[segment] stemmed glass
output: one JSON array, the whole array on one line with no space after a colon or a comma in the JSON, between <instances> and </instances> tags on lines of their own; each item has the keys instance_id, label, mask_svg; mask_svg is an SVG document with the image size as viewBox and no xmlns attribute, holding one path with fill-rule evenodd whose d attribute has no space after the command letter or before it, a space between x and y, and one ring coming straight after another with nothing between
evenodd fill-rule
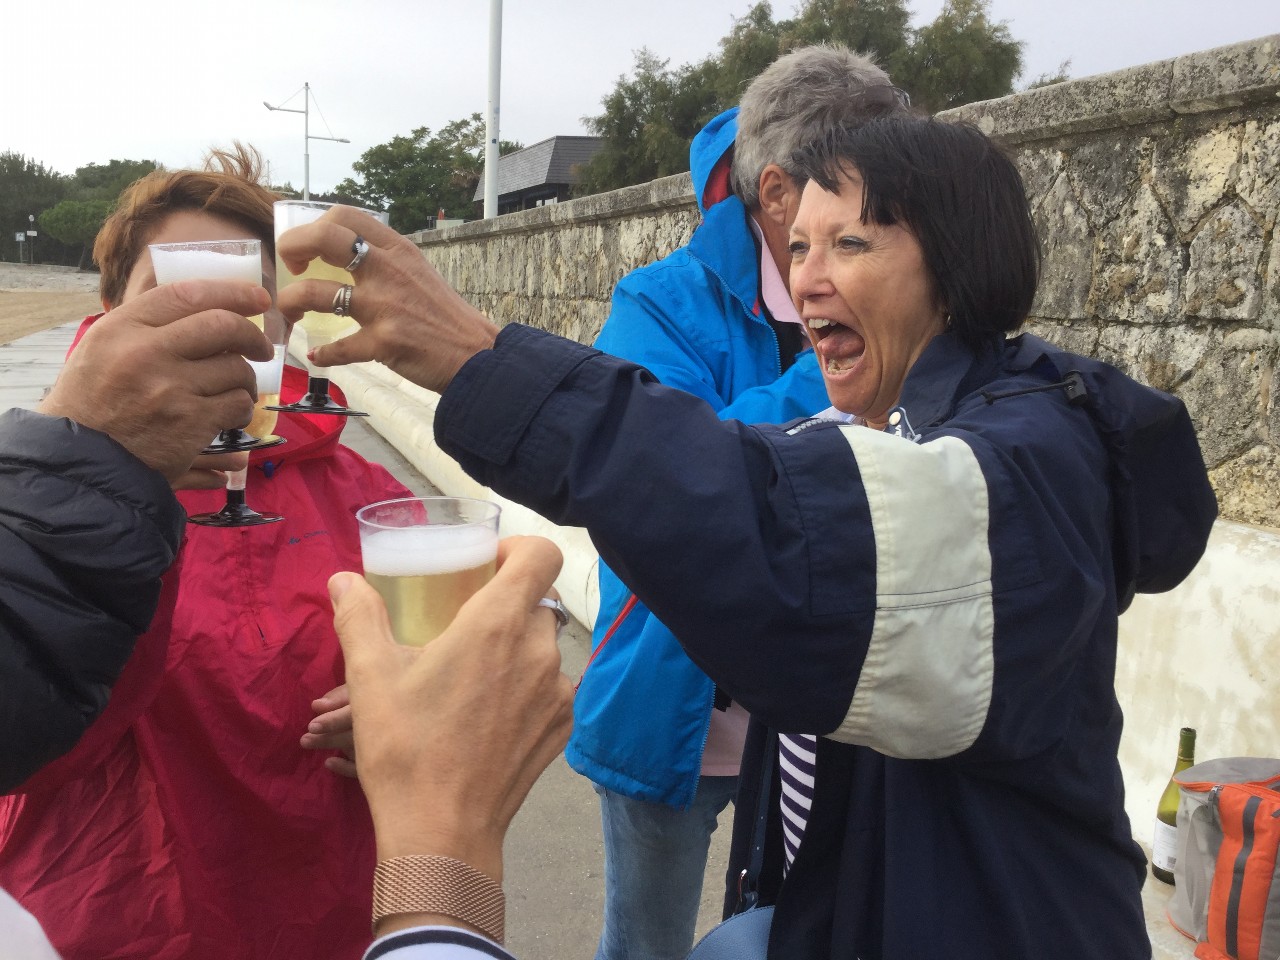
<instances>
[{"instance_id":1,"label":"stemmed glass","mask_svg":"<svg viewBox=\"0 0 1280 960\"><path fill-rule=\"evenodd\" d=\"M274 354L272 361L248 361L255 370L258 398L252 419L247 429L250 434L263 436L263 447L286 442L283 438L272 435L278 416L275 407L280 398L286 347L284 343L287 325L283 316L273 307L260 318L249 318L255 322L261 320L264 331L273 344ZM220 511L189 516L187 521L199 525L219 527L233 527L259 525L281 521L285 517L275 513L260 513L247 505L245 492L248 470L247 466L239 470L227 472L226 502Z\"/></svg>"},{"instance_id":2,"label":"stemmed glass","mask_svg":"<svg viewBox=\"0 0 1280 960\"><path fill-rule=\"evenodd\" d=\"M186 279L241 279L257 284L262 284L261 241L255 239L238 240L204 241L148 245L157 284L162 285ZM243 428L228 428L222 430L204 450L205 455L238 452L274 446L286 442L280 437L259 438ZM260 328L264 328L264 319L250 317Z\"/></svg>"},{"instance_id":3,"label":"stemmed glass","mask_svg":"<svg viewBox=\"0 0 1280 960\"><path fill-rule=\"evenodd\" d=\"M239 279L261 284L264 276L260 240L248 239L148 245L158 285L185 279ZM255 371L258 400L253 419L247 428L224 429L203 452L209 454L236 452L273 447L286 442L282 437L271 435L278 415L267 410L268 405L278 403L284 363L286 323L282 314L273 308L263 315L250 318L268 337L274 345L274 355L271 361L248 361ZM283 520L279 514L259 514L244 503L247 468L228 474L226 507L216 513L198 514L188 518L191 523L221 527L255 525Z\"/></svg>"},{"instance_id":4,"label":"stemmed glass","mask_svg":"<svg viewBox=\"0 0 1280 960\"><path fill-rule=\"evenodd\" d=\"M281 235L289 229L316 221L335 204L305 200L287 200L274 203L274 227L277 246L276 268L278 289L282 290L293 283L303 279L335 280L342 284L356 284L348 270L333 266L318 258L312 260L301 275L292 276L279 256L278 245ZM339 404L329 395L329 377L307 360L308 391L300 400L288 405L274 407L277 411L348 416L368 416L368 414ZM306 333L308 350L329 343L345 334L354 325L350 318L323 312L307 311L299 323ZM364 209L365 213L385 224L389 222L388 213Z\"/></svg>"}]
</instances>

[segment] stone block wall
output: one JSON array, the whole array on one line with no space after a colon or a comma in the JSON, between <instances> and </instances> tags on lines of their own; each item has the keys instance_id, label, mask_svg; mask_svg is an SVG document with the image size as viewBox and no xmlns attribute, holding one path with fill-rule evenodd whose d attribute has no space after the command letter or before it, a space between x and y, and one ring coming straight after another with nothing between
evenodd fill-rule
<instances>
[{"instance_id":1,"label":"stone block wall","mask_svg":"<svg viewBox=\"0 0 1280 960\"><path fill-rule=\"evenodd\" d=\"M1273 383L1280 354L1280 246L1275 237L1280 197L1280 35L962 107L944 118L973 123L1013 147L1028 187L1045 254L1043 278L1029 328L1075 351L1110 361L1143 381L1182 396L1196 423L1225 518L1280 528L1280 404ZM459 291L498 322L520 321L589 343L607 316L612 287L620 276L686 242L698 220L686 174L598 196L413 236L426 255Z\"/></svg>"},{"instance_id":2,"label":"stone block wall","mask_svg":"<svg viewBox=\"0 0 1280 960\"><path fill-rule=\"evenodd\" d=\"M425 231L411 235L438 270L466 299L498 323L517 321L591 344L607 317L613 286L629 270L658 259L687 242L699 220L688 173L629 188L438 231Z\"/></svg>"},{"instance_id":3,"label":"stone block wall","mask_svg":"<svg viewBox=\"0 0 1280 960\"><path fill-rule=\"evenodd\" d=\"M1179 395L1191 410L1225 518L1280 527L1280 410L1273 385L1280 348L1280 246L1274 238L1280 192L1280 35L955 109L946 117L971 122L1013 147L1028 188L1045 255L1042 281L1029 328L1073 350L1107 360L1147 383Z\"/></svg>"}]
</instances>

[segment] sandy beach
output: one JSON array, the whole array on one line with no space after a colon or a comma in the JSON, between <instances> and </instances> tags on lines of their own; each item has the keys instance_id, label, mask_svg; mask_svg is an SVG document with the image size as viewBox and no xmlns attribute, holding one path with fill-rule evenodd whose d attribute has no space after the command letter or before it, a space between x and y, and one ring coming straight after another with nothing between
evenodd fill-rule
<instances>
[{"instance_id":1,"label":"sandy beach","mask_svg":"<svg viewBox=\"0 0 1280 960\"><path fill-rule=\"evenodd\" d=\"M97 273L79 273L74 268L8 263L0 263L0 345L33 333L80 319L101 309L97 293L99 277Z\"/></svg>"}]
</instances>

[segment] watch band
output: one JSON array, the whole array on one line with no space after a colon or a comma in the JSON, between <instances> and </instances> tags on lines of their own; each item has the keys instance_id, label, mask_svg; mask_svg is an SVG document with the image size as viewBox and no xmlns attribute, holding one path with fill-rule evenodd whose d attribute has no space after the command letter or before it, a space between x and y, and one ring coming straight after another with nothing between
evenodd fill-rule
<instances>
[{"instance_id":1,"label":"watch band","mask_svg":"<svg viewBox=\"0 0 1280 960\"><path fill-rule=\"evenodd\" d=\"M379 862L374 873L372 922L375 934L379 922L388 916L410 913L435 913L461 920L480 930L499 944L503 942L505 930L505 899L501 886L488 876L459 860L435 856L402 856Z\"/></svg>"}]
</instances>

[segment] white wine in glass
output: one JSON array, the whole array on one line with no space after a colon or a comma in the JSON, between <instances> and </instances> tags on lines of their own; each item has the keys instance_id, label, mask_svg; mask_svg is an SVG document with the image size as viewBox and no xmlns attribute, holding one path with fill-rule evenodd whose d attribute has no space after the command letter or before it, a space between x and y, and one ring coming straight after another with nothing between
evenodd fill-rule
<instances>
[{"instance_id":1,"label":"white wine in glass","mask_svg":"<svg viewBox=\"0 0 1280 960\"><path fill-rule=\"evenodd\" d=\"M403 645L422 646L449 627L462 605L495 575L500 507L489 501L461 498L433 497L393 500L372 504L357 511L364 575L385 601L395 639Z\"/></svg>"}]
</instances>

